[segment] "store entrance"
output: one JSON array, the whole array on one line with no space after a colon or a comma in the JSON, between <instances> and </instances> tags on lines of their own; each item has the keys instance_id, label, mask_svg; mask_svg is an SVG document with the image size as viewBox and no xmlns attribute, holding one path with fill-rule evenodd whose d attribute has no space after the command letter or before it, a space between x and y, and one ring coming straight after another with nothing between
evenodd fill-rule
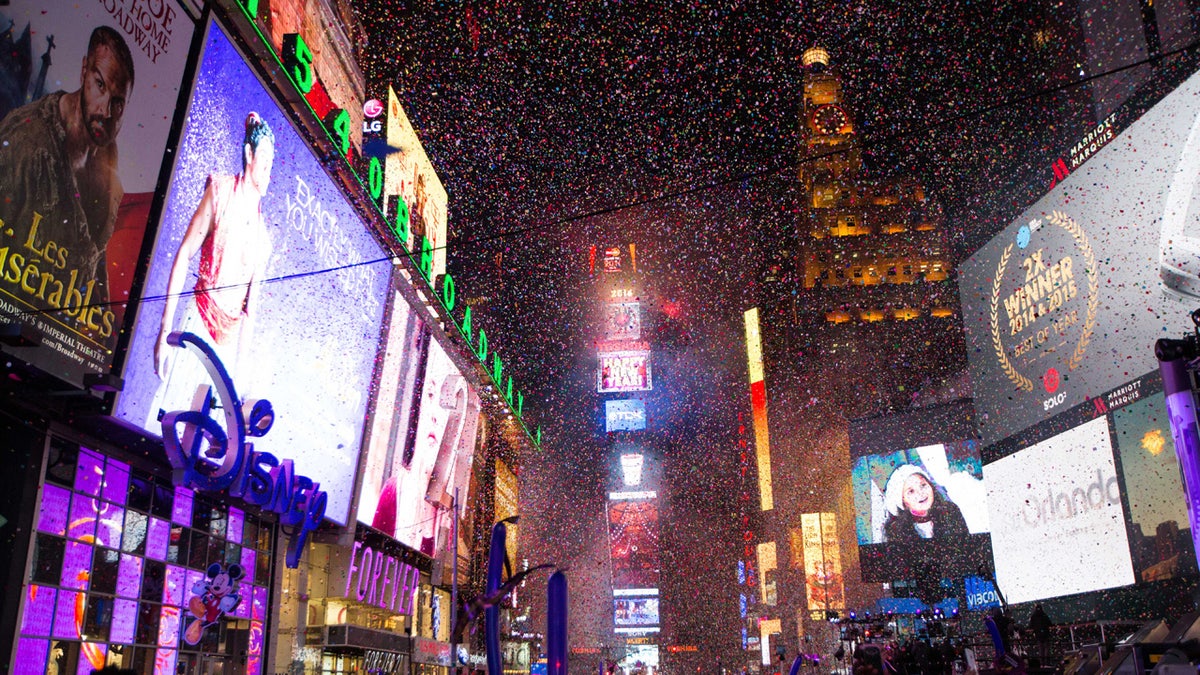
<instances>
[{"instance_id":1,"label":"store entrance","mask_svg":"<svg viewBox=\"0 0 1200 675\"><path fill-rule=\"evenodd\" d=\"M186 675L232 675L236 672L234 664L230 658L224 655L208 653L180 653L177 672Z\"/></svg>"}]
</instances>

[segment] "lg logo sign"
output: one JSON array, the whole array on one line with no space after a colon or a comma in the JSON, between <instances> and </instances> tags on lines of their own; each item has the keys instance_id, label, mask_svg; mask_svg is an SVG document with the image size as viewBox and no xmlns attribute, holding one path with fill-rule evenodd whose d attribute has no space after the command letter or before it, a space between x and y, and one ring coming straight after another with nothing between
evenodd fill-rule
<instances>
[{"instance_id":1,"label":"lg logo sign","mask_svg":"<svg viewBox=\"0 0 1200 675\"><path fill-rule=\"evenodd\" d=\"M364 134L378 133L382 131L382 120L378 119L383 113L385 109L384 103L377 99L370 99L363 104L363 112L364 118L362 130Z\"/></svg>"},{"instance_id":2,"label":"lg logo sign","mask_svg":"<svg viewBox=\"0 0 1200 675\"><path fill-rule=\"evenodd\" d=\"M1043 376L1042 380L1045 388L1048 393L1053 394L1058 390L1061 381L1058 371L1054 368L1049 368ZM1044 411L1048 411L1056 407L1064 402L1066 398L1066 392L1064 391L1043 400Z\"/></svg>"}]
</instances>

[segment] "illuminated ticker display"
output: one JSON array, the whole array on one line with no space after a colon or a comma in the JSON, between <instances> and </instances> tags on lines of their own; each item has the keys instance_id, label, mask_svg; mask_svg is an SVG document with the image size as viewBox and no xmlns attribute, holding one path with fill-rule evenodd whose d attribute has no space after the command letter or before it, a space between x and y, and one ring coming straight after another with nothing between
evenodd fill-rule
<instances>
[{"instance_id":1,"label":"illuminated ticker display","mask_svg":"<svg viewBox=\"0 0 1200 675\"><path fill-rule=\"evenodd\" d=\"M758 309L752 308L744 313L753 422L760 493L760 506L764 511L773 509L773 493L771 477L770 447L767 420L767 408L763 359Z\"/></svg>"}]
</instances>

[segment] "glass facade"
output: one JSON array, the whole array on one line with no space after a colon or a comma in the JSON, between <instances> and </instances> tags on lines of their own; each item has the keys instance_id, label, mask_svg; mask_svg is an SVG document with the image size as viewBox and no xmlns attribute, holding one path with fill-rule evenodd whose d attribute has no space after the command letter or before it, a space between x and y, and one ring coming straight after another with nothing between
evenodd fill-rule
<instances>
[{"instance_id":1,"label":"glass facade","mask_svg":"<svg viewBox=\"0 0 1200 675\"><path fill-rule=\"evenodd\" d=\"M33 535L31 561L23 584L14 674L85 674L110 663L142 673L229 673L260 674L273 564L274 524L234 507L225 506L78 444L52 438ZM231 582L227 593L217 588L221 578L209 580L214 566ZM197 638L193 645L185 638L188 630Z\"/></svg>"}]
</instances>

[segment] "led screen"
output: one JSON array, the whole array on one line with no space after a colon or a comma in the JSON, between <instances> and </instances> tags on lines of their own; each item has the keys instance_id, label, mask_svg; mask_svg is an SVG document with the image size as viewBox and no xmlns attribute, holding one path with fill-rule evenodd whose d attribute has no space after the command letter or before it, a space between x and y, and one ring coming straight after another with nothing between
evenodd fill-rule
<instances>
[{"instance_id":1,"label":"led screen","mask_svg":"<svg viewBox=\"0 0 1200 675\"><path fill-rule=\"evenodd\" d=\"M384 194L389 197L385 202L389 215L398 205L391 197L400 196L409 207L409 239L404 244L408 250L420 250L422 236L429 239L433 253L431 280L435 280L446 272L448 196L409 120L393 88L389 87L386 120L381 122L386 126L386 143L382 150L386 155L384 161L385 175Z\"/></svg>"},{"instance_id":2,"label":"led screen","mask_svg":"<svg viewBox=\"0 0 1200 675\"><path fill-rule=\"evenodd\" d=\"M660 662L660 646L653 644L629 644L624 647L625 655L617 664L620 669L628 673L642 672L650 674L658 671Z\"/></svg>"},{"instance_id":3,"label":"led screen","mask_svg":"<svg viewBox=\"0 0 1200 675\"><path fill-rule=\"evenodd\" d=\"M373 505L366 503L361 507L373 512L371 525L401 542L430 556L437 555L449 541L453 513L451 508L455 487L459 490L461 506L469 503L468 487L481 407L478 396L437 341L428 342L428 352L417 418L415 440L404 452L393 474L384 485L377 502Z\"/></svg>"},{"instance_id":4,"label":"led screen","mask_svg":"<svg viewBox=\"0 0 1200 675\"><path fill-rule=\"evenodd\" d=\"M1192 77L1062 181L960 267L959 283L975 402L980 414L980 433L987 446L1157 368L1152 346L1159 337L1179 335L1193 328L1188 314L1200 301L1200 191L1200 107L1194 103L1200 92L1200 77Z\"/></svg>"},{"instance_id":5,"label":"led screen","mask_svg":"<svg viewBox=\"0 0 1200 675\"><path fill-rule=\"evenodd\" d=\"M598 392L619 392L652 390L652 378L648 351L642 350L629 350L631 351L599 352Z\"/></svg>"},{"instance_id":6,"label":"led screen","mask_svg":"<svg viewBox=\"0 0 1200 675\"><path fill-rule=\"evenodd\" d=\"M41 343L36 346L4 347L19 358L80 387L86 374L108 371L122 325L161 167L194 27L186 13L173 1L158 2L136 22L129 21L121 3L48 3L43 0L13 0L0 6L0 21L7 29L5 49L0 50L0 68L5 74L0 99L0 223L0 318L20 323ZM93 114L81 148L69 149L63 128L77 116L90 107Z\"/></svg>"},{"instance_id":7,"label":"led screen","mask_svg":"<svg viewBox=\"0 0 1200 675\"><path fill-rule=\"evenodd\" d=\"M1129 508L1131 552L1137 580L1141 582L1158 581L1196 572L1195 549L1193 545L1179 467L1163 395L1158 393L1112 412L1116 446Z\"/></svg>"},{"instance_id":8,"label":"led screen","mask_svg":"<svg viewBox=\"0 0 1200 675\"><path fill-rule=\"evenodd\" d=\"M647 421L644 401L633 399L624 399L605 401L606 425L606 432L629 431L645 430Z\"/></svg>"},{"instance_id":9,"label":"led screen","mask_svg":"<svg viewBox=\"0 0 1200 675\"><path fill-rule=\"evenodd\" d=\"M417 313L413 311L399 291L393 291L384 352L382 362L361 475L357 517L360 522L373 523L382 490L406 470L406 449L412 446L419 391L418 383L429 332Z\"/></svg>"},{"instance_id":10,"label":"led screen","mask_svg":"<svg viewBox=\"0 0 1200 675\"><path fill-rule=\"evenodd\" d=\"M517 475L501 460L497 458L494 462L495 470L495 496L494 521L499 522L518 515L518 499L519 487ZM510 565L516 570L519 536L519 525L513 521L507 524L506 552Z\"/></svg>"},{"instance_id":11,"label":"led screen","mask_svg":"<svg viewBox=\"0 0 1200 675\"><path fill-rule=\"evenodd\" d=\"M606 303L604 315L605 319L604 331L606 340L638 340L641 336L640 303L635 302Z\"/></svg>"},{"instance_id":12,"label":"led screen","mask_svg":"<svg viewBox=\"0 0 1200 675\"><path fill-rule=\"evenodd\" d=\"M1133 584L1134 575L1107 417L1102 416L984 466L997 584L1008 603L1018 603ZM1047 564L1030 564L1042 560Z\"/></svg>"},{"instance_id":13,"label":"led screen","mask_svg":"<svg viewBox=\"0 0 1200 675\"><path fill-rule=\"evenodd\" d=\"M621 251L619 247L609 247L604 249L603 266L603 271L612 273L621 271Z\"/></svg>"},{"instance_id":14,"label":"led screen","mask_svg":"<svg viewBox=\"0 0 1200 675\"><path fill-rule=\"evenodd\" d=\"M654 626L659 624L659 598L614 598L614 624L618 627L643 626Z\"/></svg>"},{"instance_id":15,"label":"led screen","mask_svg":"<svg viewBox=\"0 0 1200 675\"><path fill-rule=\"evenodd\" d=\"M608 519L613 588L655 588L659 586L658 509L654 499L610 501L608 505Z\"/></svg>"},{"instance_id":16,"label":"led screen","mask_svg":"<svg viewBox=\"0 0 1200 675\"><path fill-rule=\"evenodd\" d=\"M801 517L807 605L810 610L844 609L845 605L845 595L836 517L835 513L805 513Z\"/></svg>"},{"instance_id":17,"label":"led screen","mask_svg":"<svg viewBox=\"0 0 1200 675\"><path fill-rule=\"evenodd\" d=\"M255 441L255 448L295 462L296 472L317 479L328 494L327 517L341 525L347 520L391 266L390 262L308 147L221 29L214 23L207 34L162 219L154 246L124 374L125 387L115 406L118 418L157 436L161 411L190 410L198 386L209 384L198 359L163 342L170 331L188 331L211 343L226 366L241 398L268 399L276 416L269 435Z\"/></svg>"},{"instance_id":18,"label":"led screen","mask_svg":"<svg viewBox=\"0 0 1200 675\"><path fill-rule=\"evenodd\" d=\"M989 515L978 442L970 439L974 436L971 404L963 402L852 422L850 436L856 533L864 580L879 581L915 577L920 569L930 567L932 560L944 577L976 572L980 566L987 567L990 560Z\"/></svg>"}]
</instances>

